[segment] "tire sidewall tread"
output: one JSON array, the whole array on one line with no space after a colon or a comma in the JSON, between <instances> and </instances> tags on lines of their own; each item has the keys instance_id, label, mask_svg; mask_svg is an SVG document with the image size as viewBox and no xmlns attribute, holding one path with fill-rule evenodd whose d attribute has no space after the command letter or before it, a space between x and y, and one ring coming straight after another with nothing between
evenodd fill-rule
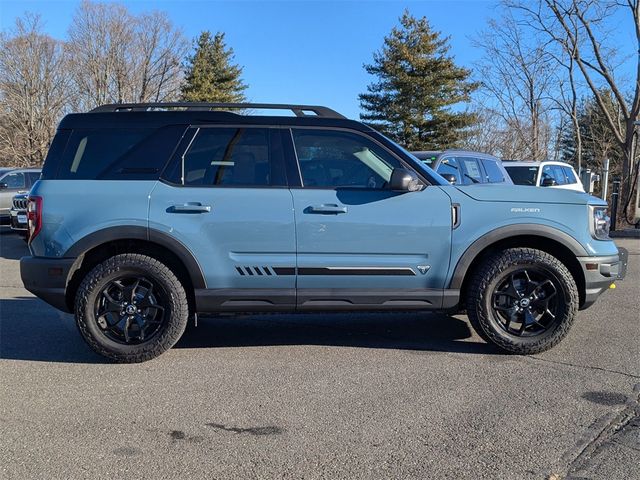
<instances>
[{"instance_id":1,"label":"tire sidewall tread","mask_svg":"<svg viewBox=\"0 0 640 480\"><path fill-rule=\"evenodd\" d=\"M95 352L119 363L134 363L146 361L156 357L172 347L180 339L187 325L189 311L186 293L183 286L176 276L165 264L154 258L140 254L125 253L116 255L95 266L86 276L81 283L75 298L75 314L76 324L83 338ZM167 323L160 332L149 341L136 345L124 345L109 339L102 334L95 318L94 309L95 301L106 279L115 275L129 272L143 274L157 282L167 294L167 309L164 313L170 315Z\"/></svg>"},{"instance_id":2,"label":"tire sidewall tread","mask_svg":"<svg viewBox=\"0 0 640 480\"><path fill-rule=\"evenodd\" d=\"M480 337L489 342L510 353L527 355L543 352L558 344L567 334L574 320L578 310L579 296L575 281L568 269L560 260L546 252L531 248L510 248L487 256L474 273L471 280L466 300L467 313L471 324ZM507 270L511 267L529 265L551 272L561 284L565 300L565 307L562 317L551 330L535 337L520 337L509 334L495 326L490 318L492 314L488 308L492 293L492 283Z\"/></svg>"}]
</instances>

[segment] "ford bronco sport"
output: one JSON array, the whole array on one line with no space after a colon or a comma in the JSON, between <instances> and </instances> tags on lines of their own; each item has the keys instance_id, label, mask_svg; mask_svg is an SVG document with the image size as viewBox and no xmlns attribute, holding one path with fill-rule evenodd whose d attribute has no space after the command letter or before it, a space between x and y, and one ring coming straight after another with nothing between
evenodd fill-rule
<instances>
[{"instance_id":1,"label":"ford bronco sport","mask_svg":"<svg viewBox=\"0 0 640 480\"><path fill-rule=\"evenodd\" d=\"M45 162L42 177L31 189L28 206L31 256L21 259L21 279L28 290L62 311L73 312L81 335L96 352L119 362L139 362L158 356L178 342L189 320L202 313L233 312L387 311L415 310L456 312L466 309L471 324L482 338L509 352L525 354L550 349L566 335L579 309L587 308L618 278L624 277L626 256L608 237L607 204L586 194L567 190L541 190L509 185L452 186L402 148L364 124L347 119L325 107L291 105L179 104L108 104L87 113L68 115L62 120ZM249 115L258 109L271 110L269 115ZM293 116L278 115L276 109L289 111Z\"/></svg>"}]
</instances>

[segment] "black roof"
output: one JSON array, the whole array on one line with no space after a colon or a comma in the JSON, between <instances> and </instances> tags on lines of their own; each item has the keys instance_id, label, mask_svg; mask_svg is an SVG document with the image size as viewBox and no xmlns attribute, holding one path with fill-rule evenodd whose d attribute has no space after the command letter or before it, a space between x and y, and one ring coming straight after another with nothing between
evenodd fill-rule
<instances>
[{"instance_id":1,"label":"black roof","mask_svg":"<svg viewBox=\"0 0 640 480\"><path fill-rule=\"evenodd\" d=\"M176 124L196 124L201 123L216 124L283 126L314 126L341 127L370 132L371 128L359 122L347 119L340 114L326 107L309 105L269 104L254 104L250 103L236 104L210 103L155 103L153 104L113 104L101 106L87 113L69 114L62 119L59 128L63 129L86 128L125 128L129 127L150 128ZM256 109L290 110L295 116L271 115L250 115L251 111Z\"/></svg>"}]
</instances>

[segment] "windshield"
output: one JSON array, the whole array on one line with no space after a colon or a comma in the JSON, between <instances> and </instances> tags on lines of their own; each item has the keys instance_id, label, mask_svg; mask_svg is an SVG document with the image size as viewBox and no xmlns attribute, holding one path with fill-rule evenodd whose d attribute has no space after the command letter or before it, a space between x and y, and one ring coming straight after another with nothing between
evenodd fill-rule
<instances>
[{"instance_id":1,"label":"windshield","mask_svg":"<svg viewBox=\"0 0 640 480\"><path fill-rule=\"evenodd\" d=\"M505 167L514 184L519 185L526 185L535 186L536 184L538 170L538 166L509 166L505 165Z\"/></svg>"}]
</instances>

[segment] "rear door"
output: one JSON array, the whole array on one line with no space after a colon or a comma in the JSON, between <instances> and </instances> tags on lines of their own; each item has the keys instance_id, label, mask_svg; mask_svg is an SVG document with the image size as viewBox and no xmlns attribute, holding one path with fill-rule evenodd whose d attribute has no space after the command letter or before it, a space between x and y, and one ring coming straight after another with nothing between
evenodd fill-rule
<instances>
[{"instance_id":1,"label":"rear door","mask_svg":"<svg viewBox=\"0 0 640 480\"><path fill-rule=\"evenodd\" d=\"M387 185L394 167L408 167L380 144L361 133L342 129L292 128L292 136L303 186L292 189L296 221L297 243L298 306L300 310L348 309L439 308L442 301L442 290L449 262L452 219L450 199L439 186L428 186L421 191L400 193L389 190Z\"/></svg>"},{"instance_id":2,"label":"rear door","mask_svg":"<svg viewBox=\"0 0 640 480\"><path fill-rule=\"evenodd\" d=\"M150 229L167 233L179 241L191 251L199 264L206 281L206 288L195 292L199 311L278 310L292 310L295 306L295 230L292 197L287 185L280 129L253 127L221 127L204 125L190 128L164 177L153 190L150 201L149 222Z\"/></svg>"}]
</instances>

